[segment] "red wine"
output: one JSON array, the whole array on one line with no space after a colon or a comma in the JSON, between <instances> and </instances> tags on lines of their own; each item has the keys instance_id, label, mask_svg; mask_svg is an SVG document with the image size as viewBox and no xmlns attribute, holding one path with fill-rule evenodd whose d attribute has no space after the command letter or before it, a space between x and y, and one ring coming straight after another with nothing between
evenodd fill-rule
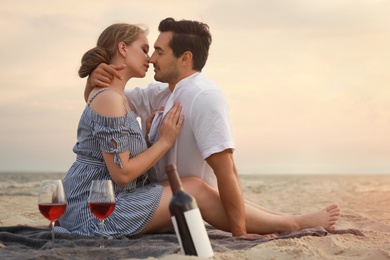
<instances>
[{"instance_id":1,"label":"red wine","mask_svg":"<svg viewBox=\"0 0 390 260\"><path fill-rule=\"evenodd\" d=\"M201 214L194 197L184 191L177 171L175 165L168 165L166 168L167 175L172 191L173 195L169 205L169 208L172 222L182 250L185 255L192 255L204 258L213 257L213 251L210 242Z\"/></svg>"},{"instance_id":2,"label":"red wine","mask_svg":"<svg viewBox=\"0 0 390 260\"><path fill-rule=\"evenodd\" d=\"M49 220L49 221L53 222L62 216L66 209L67 204L65 203L42 203L38 204L39 208L39 210L43 216Z\"/></svg>"},{"instance_id":3,"label":"red wine","mask_svg":"<svg viewBox=\"0 0 390 260\"><path fill-rule=\"evenodd\" d=\"M98 219L103 220L107 218L113 212L115 208L115 202L89 202L89 207L91 211Z\"/></svg>"}]
</instances>

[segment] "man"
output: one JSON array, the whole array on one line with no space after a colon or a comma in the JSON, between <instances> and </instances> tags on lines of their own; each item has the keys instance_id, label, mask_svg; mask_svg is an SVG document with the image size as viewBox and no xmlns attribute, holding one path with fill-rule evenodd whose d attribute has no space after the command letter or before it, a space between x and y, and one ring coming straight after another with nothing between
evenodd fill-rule
<instances>
[{"instance_id":1,"label":"man","mask_svg":"<svg viewBox=\"0 0 390 260\"><path fill-rule=\"evenodd\" d=\"M246 227L244 202L237 171L234 163L233 154L234 146L231 133L228 108L226 100L221 91L215 86L213 82L200 73L207 60L212 39L207 25L199 22L182 20L176 21L170 17L160 23L159 29L160 33L154 45L155 50L149 60L154 66L155 80L169 84L153 84L143 91L139 89L126 93L133 110L141 117L145 128L146 117L161 106L165 106L165 111L169 110L172 105L180 101L185 120L175 146L155 165L158 181L166 179L165 172L165 166L171 163L176 163L180 176L198 176L211 185L218 188L222 203L228 216L233 236L247 236Z\"/></svg>"},{"instance_id":2,"label":"man","mask_svg":"<svg viewBox=\"0 0 390 260\"><path fill-rule=\"evenodd\" d=\"M232 235L239 237L254 237L247 234L245 205L238 175L233 156L234 146L231 131L228 107L225 97L212 81L203 75L201 71L206 63L212 38L207 25L199 22L186 20L176 21L170 17L160 22L159 29L160 33L154 45L155 50L149 60L154 66L155 80L160 81L152 84L146 89L136 89L125 93L134 112L140 116L142 120L143 129L147 128L147 117L164 105L164 111L159 111L154 118L149 135L149 141L152 142L158 138L158 123L174 103L181 102L184 122L176 143L155 166L158 181L165 180L165 166L171 163L175 163L181 177L190 176L197 176L218 189L221 201L227 215ZM92 86L107 87L114 76L118 76L116 70L122 67L109 66L102 63L91 76L87 84L86 97ZM288 220L281 218L278 223L273 223L273 214L279 214L247 202L247 209L249 215L259 209L264 216L264 222L270 220L271 225L279 226L283 223L293 226ZM330 214L328 209L322 211L323 221L331 230L335 222L329 215L338 215L333 206Z\"/></svg>"}]
</instances>

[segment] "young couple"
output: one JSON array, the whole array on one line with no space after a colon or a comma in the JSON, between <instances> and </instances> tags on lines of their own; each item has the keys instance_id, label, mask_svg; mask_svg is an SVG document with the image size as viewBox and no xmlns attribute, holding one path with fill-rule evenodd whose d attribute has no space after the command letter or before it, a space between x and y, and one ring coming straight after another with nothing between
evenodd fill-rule
<instances>
[{"instance_id":1,"label":"young couple","mask_svg":"<svg viewBox=\"0 0 390 260\"><path fill-rule=\"evenodd\" d=\"M219 229L230 232L236 237L255 238L263 236L275 237L273 233L321 226L328 230L333 230L341 212L336 203L314 213L302 215L289 215L273 211L244 200L233 156L234 149L227 103L223 94L212 81L200 73L207 59L212 39L207 24L195 21L166 18L159 25L160 34L154 44L154 50L150 58L147 30L136 25L124 24L113 24L104 30L97 41L97 46L84 54L79 72L80 77L89 77L85 94L87 105L81 117L78 128L78 140L74 148L77 158L63 180L69 203L66 212L59 220L61 226L71 232L87 235L99 235L99 222L88 209L87 201L90 184L92 179L109 179L113 180L116 197L116 209L105 221L105 236L120 237L161 231L172 226L168 206L172 195L165 174L165 165L176 163L185 190L194 196L206 222ZM144 89L125 90L126 82L133 77L144 77L151 63L153 64L156 82ZM142 117L142 130L136 119L136 115Z\"/></svg>"}]
</instances>

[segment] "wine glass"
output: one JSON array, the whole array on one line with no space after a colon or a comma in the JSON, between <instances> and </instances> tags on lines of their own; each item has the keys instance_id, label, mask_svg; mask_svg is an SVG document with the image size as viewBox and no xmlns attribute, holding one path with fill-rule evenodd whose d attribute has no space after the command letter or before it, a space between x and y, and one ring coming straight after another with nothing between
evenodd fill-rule
<instances>
[{"instance_id":1,"label":"wine glass","mask_svg":"<svg viewBox=\"0 0 390 260\"><path fill-rule=\"evenodd\" d=\"M39 196L38 199L38 207L41 214L51 222L52 229L51 231L53 248L54 246L54 239L55 241L54 232L54 227L55 221L63 215L66 209L67 203L65 194L62 182L62 180L43 180L40 184Z\"/></svg>"},{"instance_id":2,"label":"wine glass","mask_svg":"<svg viewBox=\"0 0 390 260\"><path fill-rule=\"evenodd\" d=\"M93 180L91 186L88 201L89 208L93 214L100 220L100 231L101 235L100 242L100 248L104 248L104 237L103 239L104 220L115 210L115 195L113 189L112 180Z\"/></svg>"}]
</instances>

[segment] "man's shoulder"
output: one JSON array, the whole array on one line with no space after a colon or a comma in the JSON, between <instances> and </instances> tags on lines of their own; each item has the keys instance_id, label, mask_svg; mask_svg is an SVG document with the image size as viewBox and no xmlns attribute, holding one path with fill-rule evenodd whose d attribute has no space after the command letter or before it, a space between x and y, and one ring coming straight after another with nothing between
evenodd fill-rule
<instances>
[{"instance_id":1,"label":"man's shoulder","mask_svg":"<svg viewBox=\"0 0 390 260\"><path fill-rule=\"evenodd\" d=\"M187 88L185 88L185 91L189 92L196 96L208 93L209 92L214 92L219 94L223 94L220 88L215 84L213 80L206 76L201 73L199 73L194 77L192 78L191 82L189 82L191 87Z\"/></svg>"},{"instance_id":2,"label":"man's shoulder","mask_svg":"<svg viewBox=\"0 0 390 260\"><path fill-rule=\"evenodd\" d=\"M193 82L200 84L202 84L208 86L212 86L217 87L213 80L209 77L202 73L198 73L193 79Z\"/></svg>"}]
</instances>

